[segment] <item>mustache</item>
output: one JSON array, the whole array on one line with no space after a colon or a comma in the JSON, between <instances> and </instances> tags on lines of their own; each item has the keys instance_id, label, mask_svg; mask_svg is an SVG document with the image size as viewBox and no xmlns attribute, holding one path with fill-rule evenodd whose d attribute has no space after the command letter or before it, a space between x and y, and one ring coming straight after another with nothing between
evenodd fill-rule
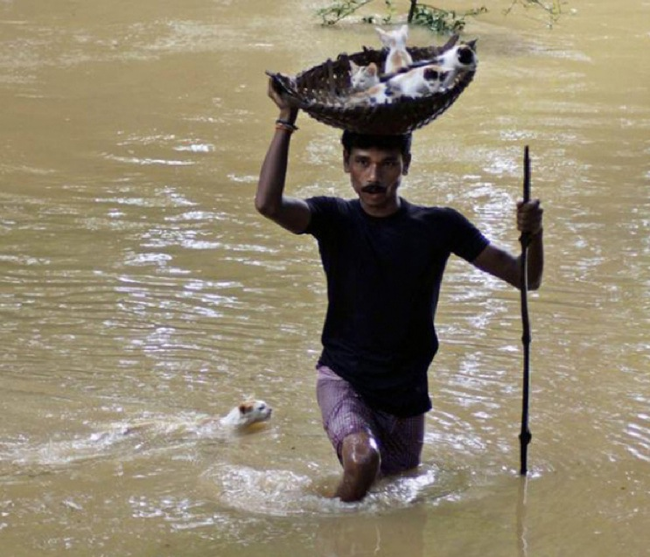
<instances>
[{"instance_id":1,"label":"mustache","mask_svg":"<svg viewBox=\"0 0 650 557\"><path fill-rule=\"evenodd\" d=\"M375 193L382 192L386 190L386 188L379 183L376 182L368 184L361 189L362 192L367 193Z\"/></svg>"}]
</instances>

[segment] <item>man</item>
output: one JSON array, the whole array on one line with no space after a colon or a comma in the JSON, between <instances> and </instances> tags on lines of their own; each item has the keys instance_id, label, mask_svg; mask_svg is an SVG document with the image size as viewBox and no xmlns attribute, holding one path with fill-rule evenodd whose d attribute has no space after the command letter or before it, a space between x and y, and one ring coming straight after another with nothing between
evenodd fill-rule
<instances>
[{"instance_id":1,"label":"man","mask_svg":"<svg viewBox=\"0 0 650 557\"><path fill-rule=\"evenodd\" d=\"M322 336L323 350L318 363L317 395L325 429L343 466L343 476L335 495L344 501L362 500L379 473L396 474L419 466L424 434L424 415L431 407L427 385L427 370L438 348L433 320L445 263L452 252L479 268L517 287L521 284L519 259L492 244L464 217L453 209L415 206L397 195L402 177L408 173L411 161L410 136L367 136L345 132L342 137L344 169L358 198L350 201L336 198L318 197L302 200L284 195L290 138L298 115L269 82L269 95L280 110L275 132L260 173L255 202L258 212L295 234L311 233L318 241L328 288L328 309ZM539 200L517 204L517 229L529 235L528 283L531 290L540 287L543 268L542 211Z\"/></svg>"}]
</instances>

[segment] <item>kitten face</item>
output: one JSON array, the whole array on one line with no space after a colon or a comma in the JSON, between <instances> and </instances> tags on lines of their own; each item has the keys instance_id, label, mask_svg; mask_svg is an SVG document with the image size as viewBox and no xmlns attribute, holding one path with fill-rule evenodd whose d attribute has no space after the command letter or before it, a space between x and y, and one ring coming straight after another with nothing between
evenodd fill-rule
<instances>
[{"instance_id":1,"label":"kitten face","mask_svg":"<svg viewBox=\"0 0 650 557\"><path fill-rule=\"evenodd\" d=\"M370 88L379 83L378 68L374 62L366 66L360 66L351 61L350 60L351 84L351 89L354 91L362 91Z\"/></svg>"},{"instance_id":2,"label":"kitten face","mask_svg":"<svg viewBox=\"0 0 650 557\"><path fill-rule=\"evenodd\" d=\"M437 58L436 62L440 65L449 70L464 71L474 71L478 62L478 59L471 45L465 43L454 47L444 53Z\"/></svg>"},{"instance_id":3,"label":"kitten face","mask_svg":"<svg viewBox=\"0 0 650 557\"><path fill-rule=\"evenodd\" d=\"M243 402L238 406L232 409L225 417L221 419L221 424L237 428L243 428L256 423L266 421L271 418L272 408L263 401L259 400L252 400Z\"/></svg>"},{"instance_id":4,"label":"kitten face","mask_svg":"<svg viewBox=\"0 0 650 557\"><path fill-rule=\"evenodd\" d=\"M383 45L389 49L400 48L405 48L407 37L408 39L408 25L403 25L399 28L391 31L385 31L379 27L375 28Z\"/></svg>"},{"instance_id":5,"label":"kitten face","mask_svg":"<svg viewBox=\"0 0 650 557\"><path fill-rule=\"evenodd\" d=\"M438 67L425 67L423 73L423 77L424 81L428 84L429 93L433 93L439 91L442 87L448 72L445 71Z\"/></svg>"},{"instance_id":6,"label":"kitten face","mask_svg":"<svg viewBox=\"0 0 650 557\"><path fill-rule=\"evenodd\" d=\"M460 65L464 67L476 66L476 56L474 51L468 45L464 44L458 47L457 54L457 59Z\"/></svg>"}]
</instances>

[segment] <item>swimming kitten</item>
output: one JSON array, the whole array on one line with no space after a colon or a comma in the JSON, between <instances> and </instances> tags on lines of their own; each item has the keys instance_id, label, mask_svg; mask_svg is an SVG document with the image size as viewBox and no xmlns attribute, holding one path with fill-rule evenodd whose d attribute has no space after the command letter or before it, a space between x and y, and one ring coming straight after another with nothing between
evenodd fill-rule
<instances>
[{"instance_id":1,"label":"swimming kitten","mask_svg":"<svg viewBox=\"0 0 650 557\"><path fill-rule=\"evenodd\" d=\"M235 407L224 417L219 420L222 425L231 427L237 429L243 429L253 424L269 420L272 413L272 408L262 400L248 400Z\"/></svg>"}]
</instances>

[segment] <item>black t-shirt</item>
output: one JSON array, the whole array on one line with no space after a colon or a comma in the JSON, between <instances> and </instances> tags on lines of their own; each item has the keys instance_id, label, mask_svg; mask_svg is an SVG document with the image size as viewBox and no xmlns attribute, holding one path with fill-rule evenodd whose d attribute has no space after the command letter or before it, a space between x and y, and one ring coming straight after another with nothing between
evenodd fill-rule
<instances>
[{"instance_id":1,"label":"black t-shirt","mask_svg":"<svg viewBox=\"0 0 650 557\"><path fill-rule=\"evenodd\" d=\"M438 348L434 320L444 268L451 252L469 261L474 260L488 244L487 240L464 216L450 208L432 208L413 205L402 199L399 210L389 217L379 218L367 215L357 199L349 201L330 197L315 197L307 200L312 216L307 232L317 239L327 280L328 308L322 336L323 350L319 363L326 365L351 384L355 390L372 407L402 417L415 416L431 409L426 372Z\"/></svg>"}]
</instances>

